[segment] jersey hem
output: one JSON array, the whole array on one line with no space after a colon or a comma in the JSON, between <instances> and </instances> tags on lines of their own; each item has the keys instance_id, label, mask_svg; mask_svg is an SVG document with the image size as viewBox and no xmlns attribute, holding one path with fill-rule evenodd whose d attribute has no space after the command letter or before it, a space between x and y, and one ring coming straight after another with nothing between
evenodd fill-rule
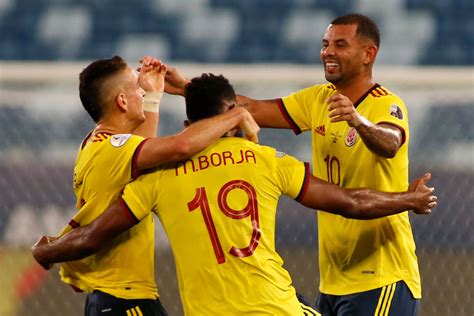
<instances>
[{"instance_id":1,"label":"jersey hem","mask_svg":"<svg viewBox=\"0 0 474 316\"><path fill-rule=\"evenodd\" d=\"M369 291L380 288L397 282L402 281L406 284L410 291L412 295L415 299L420 299L422 298L421 293L417 293L415 292L419 292L414 290L406 280L399 278L401 279L396 279L385 282L381 284L374 285L370 285L366 288L361 288L355 289L357 288L350 289L346 291L327 291L322 289L324 288L320 287L319 288L319 289L322 294L340 296L349 295L366 292Z\"/></svg>"}]
</instances>

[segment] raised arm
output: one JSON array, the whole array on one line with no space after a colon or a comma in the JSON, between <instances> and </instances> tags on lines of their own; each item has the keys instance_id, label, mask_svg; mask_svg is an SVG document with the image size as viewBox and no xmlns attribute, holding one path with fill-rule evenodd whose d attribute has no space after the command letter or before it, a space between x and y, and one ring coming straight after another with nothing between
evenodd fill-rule
<instances>
[{"instance_id":1,"label":"raised arm","mask_svg":"<svg viewBox=\"0 0 474 316\"><path fill-rule=\"evenodd\" d=\"M330 115L331 122L337 122L346 121L350 127L354 127L369 150L380 156L387 158L393 158L403 143L403 136L402 132L399 128L386 124L375 124L371 122L357 112L352 102L345 96L339 93L336 93L328 99Z\"/></svg>"},{"instance_id":2,"label":"raised arm","mask_svg":"<svg viewBox=\"0 0 474 316\"><path fill-rule=\"evenodd\" d=\"M137 128L135 129L134 134L148 138L149 137L156 137L158 128L159 118L159 108L164 89L165 74L167 70L167 66L161 62L161 61L150 56L145 56L140 61L140 66L137 70L139 73L139 84L145 92L143 107L145 117L145 121Z\"/></svg>"},{"instance_id":3,"label":"raised arm","mask_svg":"<svg viewBox=\"0 0 474 316\"><path fill-rule=\"evenodd\" d=\"M416 214L430 214L432 208L436 207L437 203L437 197L433 195L434 188L426 187L427 181L431 178L431 174L428 173L423 176L413 181L406 192L396 193L389 193L366 189L346 189L314 177L310 178L308 188L304 195L299 202L308 207L354 219L373 219L396 214L409 210L413 210Z\"/></svg>"},{"instance_id":4,"label":"raised arm","mask_svg":"<svg viewBox=\"0 0 474 316\"><path fill-rule=\"evenodd\" d=\"M278 105L276 99L268 100L257 100L241 95L237 95L237 103L248 110L252 115L259 126L271 128L291 128L290 126L281 113ZM186 84L191 82L183 76L176 68L169 68L166 74L165 81L165 92L171 94L184 96Z\"/></svg>"},{"instance_id":5,"label":"raised arm","mask_svg":"<svg viewBox=\"0 0 474 316\"><path fill-rule=\"evenodd\" d=\"M228 111L220 115L193 123L187 128L181 132L171 136L156 138L152 138L145 142L139 154L137 161L137 169L142 170L152 168L165 163L184 160L206 148L229 131L235 128L239 127L243 129L246 138L257 143L259 128L248 111L239 107Z\"/></svg>"},{"instance_id":6,"label":"raised arm","mask_svg":"<svg viewBox=\"0 0 474 316\"><path fill-rule=\"evenodd\" d=\"M42 236L35 245L31 248L33 256L37 262L43 266L47 270L51 268L54 263L77 260L84 258L93 254L102 248L108 245L111 240L133 226L137 223L136 219L130 214L128 210L121 205L121 199L113 204L103 213L88 225L79 227L73 230L59 238L46 236Z\"/></svg>"},{"instance_id":7,"label":"raised arm","mask_svg":"<svg viewBox=\"0 0 474 316\"><path fill-rule=\"evenodd\" d=\"M276 99L262 100L257 100L241 95L237 95L237 102L242 106L248 110L252 115L256 121L261 127L272 128L284 128L289 129L291 127L284 117L279 107Z\"/></svg>"}]
</instances>

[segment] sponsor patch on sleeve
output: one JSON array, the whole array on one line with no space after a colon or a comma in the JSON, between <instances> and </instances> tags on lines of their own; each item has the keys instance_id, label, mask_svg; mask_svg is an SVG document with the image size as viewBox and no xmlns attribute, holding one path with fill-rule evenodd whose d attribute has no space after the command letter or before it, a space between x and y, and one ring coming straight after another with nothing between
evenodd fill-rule
<instances>
[{"instance_id":1,"label":"sponsor patch on sleeve","mask_svg":"<svg viewBox=\"0 0 474 316\"><path fill-rule=\"evenodd\" d=\"M115 134L117 135L113 135L110 140L113 147L120 147L124 145L132 135L130 134Z\"/></svg>"},{"instance_id":2,"label":"sponsor patch on sleeve","mask_svg":"<svg viewBox=\"0 0 474 316\"><path fill-rule=\"evenodd\" d=\"M403 113L400 107L394 104L393 103L390 107L390 115L395 117L401 120L403 119Z\"/></svg>"}]
</instances>

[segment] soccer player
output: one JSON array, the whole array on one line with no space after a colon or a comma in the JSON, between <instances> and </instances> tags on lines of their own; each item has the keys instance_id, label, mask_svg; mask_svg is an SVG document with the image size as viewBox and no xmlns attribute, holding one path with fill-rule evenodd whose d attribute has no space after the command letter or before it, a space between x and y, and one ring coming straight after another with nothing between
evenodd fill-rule
<instances>
[{"instance_id":1,"label":"soccer player","mask_svg":"<svg viewBox=\"0 0 474 316\"><path fill-rule=\"evenodd\" d=\"M372 76L372 70L380 45L379 27L369 18L359 14L347 14L332 21L324 34L320 56L328 83L309 87L281 99L271 100L258 100L242 97L238 101L247 105L259 125L265 127L292 128L296 134L309 131L312 135L313 175L346 188L365 187L388 192L402 191L408 187L408 145L410 137L407 110L403 101L387 88L375 82ZM421 284L412 230L407 212L393 216L371 221L359 221L324 212L318 212L319 233L320 293L317 305L323 314L340 316L391 315L413 316L417 314L421 297Z\"/></svg>"},{"instance_id":2,"label":"soccer player","mask_svg":"<svg viewBox=\"0 0 474 316\"><path fill-rule=\"evenodd\" d=\"M375 82L372 76L372 70L380 45L380 37L377 25L369 17L359 14L349 14L334 19L324 34L320 56L328 83L309 87L279 99L257 100L242 96L237 97L240 104L245 104L261 127L292 128L296 134L310 131L312 138L313 175L346 188L365 187L388 192L402 191L408 187L408 146L410 138L407 108L402 100L387 88ZM413 234L407 213L371 221L360 221L318 211L319 237L320 296L316 305L326 315L377 315L383 312L392 315L413 316L417 314L421 297L421 284ZM186 80L175 80L174 85L180 82L181 92Z\"/></svg>"},{"instance_id":3,"label":"soccer player","mask_svg":"<svg viewBox=\"0 0 474 316\"><path fill-rule=\"evenodd\" d=\"M80 75L80 98L85 109L97 124L94 130L85 138L80 147L74 169L74 189L77 199L78 210L60 236L73 229L90 223L119 196L125 185L135 179L145 170L168 162L182 160L203 149L232 129L241 126L247 130L249 138L257 140L258 127L249 113L243 109L236 109L201 122L200 126L192 126L178 134L166 137L145 139L132 133L142 133L151 136L156 134L156 125L158 117L158 108L163 91L166 66L152 57L145 57L142 61L139 75L121 58L117 56L110 59L98 60L87 66ZM85 310L86 315L96 315L107 312L114 315L165 315L166 311L160 303L154 276L154 225L152 216L148 216L140 223L122 235L98 253L82 260L62 264L60 268L61 279L75 288L88 293ZM145 115L152 120L152 124L145 121ZM55 238L45 238L41 242L48 242Z\"/></svg>"},{"instance_id":4,"label":"soccer player","mask_svg":"<svg viewBox=\"0 0 474 316\"><path fill-rule=\"evenodd\" d=\"M97 251L113 238L127 234L126 230L140 224L150 216L150 211L157 214L170 240L176 264L181 298L186 315L317 315L316 311L299 303L288 272L282 266L282 260L275 250L275 220L278 200L281 194L286 194L309 207L352 218L369 219L396 214L412 208L418 214L427 214L436 204L436 197L432 195L433 189L426 186L429 174L413 182L406 193L384 193L366 189L345 189L311 176L308 165L272 148L258 145L230 134L191 158L177 163L167 164L127 185L121 198L91 224L74 230L51 243L35 245L32 250L34 256L42 265L85 257ZM186 105L188 119L192 126L202 120L219 114L235 107L235 94L233 88L223 76L205 75L192 80L186 87ZM335 229L334 224L327 224L329 229Z\"/></svg>"}]
</instances>

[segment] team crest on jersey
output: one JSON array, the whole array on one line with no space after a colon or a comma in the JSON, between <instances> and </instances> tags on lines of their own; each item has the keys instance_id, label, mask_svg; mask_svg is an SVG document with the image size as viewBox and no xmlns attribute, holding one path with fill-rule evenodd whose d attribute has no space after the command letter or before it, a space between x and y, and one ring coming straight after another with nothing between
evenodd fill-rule
<instances>
[{"instance_id":1,"label":"team crest on jersey","mask_svg":"<svg viewBox=\"0 0 474 316\"><path fill-rule=\"evenodd\" d=\"M356 143L358 134L355 128L353 126L349 131L346 137L345 142L346 146L351 147Z\"/></svg>"},{"instance_id":2,"label":"team crest on jersey","mask_svg":"<svg viewBox=\"0 0 474 316\"><path fill-rule=\"evenodd\" d=\"M280 158L281 158L287 155L286 154L285 152L277 151L276 150L275 157Z\"/></svg>"},{"instance_id":3,"label":"team crest on jersey","mask_svg":"<svg viewBox=\"0 0 474 316\"><path fill-rule=\"evenodd\" d=\"M393 103L390 107L390 115L395 117L401 120L403 119L403 115L402 111L400 107L394 104Z\"/></svg>"},{"instance_id":4,"label":"team crest on jersey","mask_svg":"<svg viewBox=\"0 0 474 316\"><path fill-rule=\"evenodd\" d=\"M120 147L124 145L132 135L130 134L116 134L111 137L111 142L112 146L116 147Z\"/></svg>"}]
</instances>

